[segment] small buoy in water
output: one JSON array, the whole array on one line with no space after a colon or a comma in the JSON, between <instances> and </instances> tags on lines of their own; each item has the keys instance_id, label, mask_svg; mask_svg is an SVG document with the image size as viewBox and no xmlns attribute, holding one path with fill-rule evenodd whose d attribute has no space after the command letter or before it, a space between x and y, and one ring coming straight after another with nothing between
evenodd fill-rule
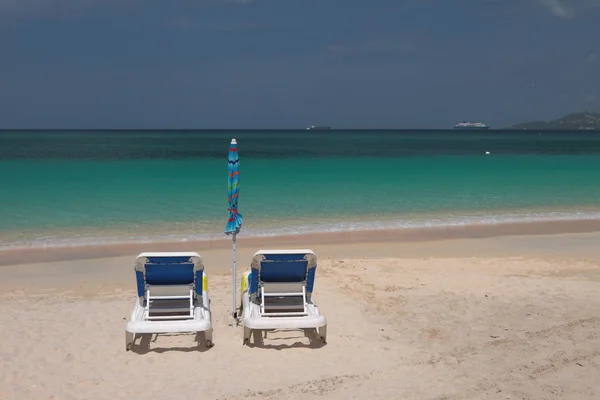
<instances>
[{"instance_id":1,"label":"small buoy in water","mask_svg":"<svg viewBox=\"0 0 600 400\"><path fill-rule=\"evenodd\" d=\"M488 151L485 152L486 155L490 155L490 152Z\"/></svg>"}]
</instances>

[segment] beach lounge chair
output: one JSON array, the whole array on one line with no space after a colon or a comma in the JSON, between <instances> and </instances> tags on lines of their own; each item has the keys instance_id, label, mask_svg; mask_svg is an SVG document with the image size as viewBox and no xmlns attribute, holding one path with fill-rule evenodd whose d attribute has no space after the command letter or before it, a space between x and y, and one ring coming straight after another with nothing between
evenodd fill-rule
<instances>
[{"instance_id":1,"label":"beach lounge chair","mask_svg":"<svg viewBox=\"0 0 600 400\"><path fill-rule=\"evenodd\" d=\"M315 329L322 341L326 342L327 321L325 317L321 315L312 295L314 285L317 260L316 255L310 250L259 250L253 257L250 271L245 273L242 280L242 308L243 344L247 343L253 330L278 330Z\"/></svg>"},{"instance_id":2,"label":"beach lounge chair","mask_svg":"<svg viewBox=\"0 0 600 400\"><path fill-rule=\"evenodd\" d=\"M210 303L207 287L207 282L202 259L198 253L192 252L157 252L155 253L142 253L137 257L134 269L136 274L138 298L133 309L129 320L126 325L126 350L130 350L135 340L137 334L203 332L207 347L212 347L212 329Z\"/></svg>"}]
</instances>

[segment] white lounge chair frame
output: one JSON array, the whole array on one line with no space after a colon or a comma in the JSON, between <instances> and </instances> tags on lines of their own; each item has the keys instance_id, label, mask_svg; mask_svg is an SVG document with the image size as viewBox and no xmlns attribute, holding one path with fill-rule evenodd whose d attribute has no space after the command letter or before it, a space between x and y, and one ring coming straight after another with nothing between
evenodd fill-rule
<instances>
[{"instance_id":1,"label":"white lounge chair frame","mask_svg":"<svg viewBox=\"0 0 600 400\"><path fill-rule=\"evenodd\" d=\"M210 302L202 258L197 252L146 252L138 255L135 265L136 277L143 276L143 290L138 286L138 294L143 293L143 295L138 297L125 328L126 334L126 350L131 350L137 334L171 333L204 332L206 347L212 347L212 324L210 306ZM146 282L146 265L151 258L170 258L172 257L188 257L193 266L194 282L178 285L151 285ZM201 296L196 289L196 285L202 285ZM196 282L197 276L201 276L202 282ZM169 302L178 302L183 304L173 305ZM153 313L161 313L164 315L153 315Z\"/></svg>"},{"instance_id":2,"label":"white lounge chair frame","mask_svg":"<svg viewBox=\"0 0 600 400\"><path fill-rule=\"evenodd\" d=\"M317 263L317 256L310 249L293 249L291 250L259 250L253 256L251 268L252 273L258 272L258 288L257 293L250 293L250 272L245 272L242 284L242 308L243 344L247 344L253 330L267 331L272 330L299 330L315 329L322 341L326 344L327 336L327 320L320 312L308 287L308 277L310 269L316 269ZM307 270L307 277L301 282L282 282L272 283L262 282L260 278L261 263L270 255L287 255L301 257L308 261ZM276 298L283 300L284 306L267 305L269 298ZM295 304L286 303L287 299L295 298ZM285 308L285 311L277 311L278 307Z\"/></svg>"}]
</instances>

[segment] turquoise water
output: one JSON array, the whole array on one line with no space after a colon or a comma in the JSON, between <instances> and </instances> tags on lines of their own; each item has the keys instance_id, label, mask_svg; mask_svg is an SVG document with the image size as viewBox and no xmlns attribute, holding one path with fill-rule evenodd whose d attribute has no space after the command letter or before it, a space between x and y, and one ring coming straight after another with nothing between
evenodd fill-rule
<instances>
[{"instance_id":1,"label":"turquoise water","mask_svg":"<svg viewBox=\"0 0 600 400\"><path fill-rule=\"evenodd\" d=\"M259 132L0 132L0 249L26 247L173 240L193 240L221 237L227 216L227 152L230 139L236 137L239 144L241 164L240 210L244 215L243 235L274 235L326 231L475 224L531 220L574 219L600 219L600 134L572 132L558 133L526 132L383 131L309 132L299 131Z\"/></svg>"}]
</instances>

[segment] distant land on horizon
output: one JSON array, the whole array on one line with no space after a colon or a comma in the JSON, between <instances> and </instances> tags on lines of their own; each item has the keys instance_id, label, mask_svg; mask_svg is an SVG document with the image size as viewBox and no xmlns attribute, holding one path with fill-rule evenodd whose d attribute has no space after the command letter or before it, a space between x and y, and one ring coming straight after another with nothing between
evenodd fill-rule
<instances>
[{"instance_id":1,"label":"distant land on horizon","mask_svg":"<svg viewBox=\"0 0 600 400\"><path fill-rule=\"evenodd\" d=\"M505 129L520 129L543 130L600 130L600 112L592 111L583 111L585 112L572 113L555 120L547 121L532 121L521 123L511 126Z\"/></svg>"},{"instance_id":2,"label":"distant land on horizon","mask_svg":"<svg viewBox=\"0 0 600 400\"><path fill-rule=\"evenodd\" d=\"M401 128L398 127L394 128L337 128L328 126L328 129L319 129L293 128L289 127L285 128L149 128L39 128L6 128L0 127L0 132L71 132L75 133L94 132L152 132L163 133L167 131L175 132L204 131L210 132L219 131L241 132L290 131L311 131L309 132L359 130L359 131L370 130L393 131L434 131L453 130L453 127L441 128L411 128L407 127ZM546 121L539 120L524 122L501 128L491 128L495 130L560 130L564 131L575 130L596 130L600 131L600 112L591 110L580 112L568 114L556 120Z\"/></svg>"}]
</instances>

